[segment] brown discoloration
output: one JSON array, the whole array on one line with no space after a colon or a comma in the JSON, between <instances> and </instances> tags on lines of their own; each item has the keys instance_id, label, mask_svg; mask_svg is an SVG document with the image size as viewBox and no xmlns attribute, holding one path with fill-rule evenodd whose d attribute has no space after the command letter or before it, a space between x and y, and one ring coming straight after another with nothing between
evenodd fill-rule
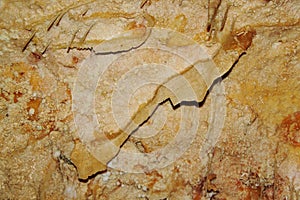
<instances>
[{"instance_id":1,"label":"brown discoloration","mask_svg":"<svg viewBox=\"0 0 300 200\"><path fill-rule=\"evenodd\" d=\"M138 150L143 153L149 153L150 151L148 147L147 148L147 144L146 146L142 141L139 141L135 142L135 145Z\"/></svg>"},{"instance_id":2,"label":"brown discoloration","mask_svg":"<svg viewBox=\"0 0 300 200\"><path fill-rule=\"evenodd\" d=\"M75 56L72 57L72 62L73 64L77 64L79 62L79 58Z\"/></svg>"},{"instance_id":3,"label":"brown discoloration","mask_svg":"<svg viewBox=\"0 0 300 200\"><path fill-rule=\"evenodd\" d=\"M145 172L145 174L149 177L150 181L148 183L148 187L152 188L157 182L159 180L163 178L163 177L157 170L153 170L149 172Z\"/></svg>"},{"instance_id":4,"label":"brown discoloration","mask_svg":"<svg viewBox=\"0 0 300 200\"><path fill-rule=\"evenodd\" d=\"M239 30L234 31L227 37L222 41L220 41L225 51L226 50L232 50L241 49L245 51L246 50L251 46L252 42L253 39L256 34L256 31L253 29L249 27L246 27Z\"/></svg>"},{"instance_id":5,"label":"brown discoloration","mask_svg":"<svg viewBox=\"0 0 300 200\"><path fill-rule=\"evenodd\" d=\"M246 189L245 187L246 195L245 200L260 199L261 195L261 190L259 186L259 188L255 188L247 187Z\"/></svg>"},{"instance_id":6,"label":"brown discoloration","mask_svg":"<svg viewBox=\"0 0 300 200\"><path fill-rule=\"evenodd\" d=\"M283 120L280 126L281 131L283 135L285 141L295 146L300 146L300 111L298 111L289 115L284 119Z\"/></svg>"},{"instance_id":7,"label":"brown discoloration","mask_svg":"<svg viewBox=\"0 0 300 200\"><path fill-rule=\"evenodd\" d=\"M107 139L112 140L116 138L123 133L121 132L123 131L119 131L117 132L105 132L104 134ZM97 132L96 134L98 134Z\"/></svg>"},{"instance_id":8,"label":"brown discoloration","mask_svg":"<svg viewBox=\"0 0 300 200\"><path fill-rule=\"evenodd\" d=\"M15 81L19 83L19 82L24 81L26 77L29 73L27 72L31 72L33 68L31 66L27 65L24 63L14 63L10 66L3 69L5 69L3 73L2 71L2 76L9 77Z\"/></svg>"},{"instance_id":9,"label":"brown discoloration","mask_svg":"<svg viewBox=\"0 0 300 200\"><path fill-rule=\"evenodd\" d=\"M29 61L35 64L39 61L41 60L42 56L42 54L38 52L31 52L28 58Z\"/></svg>"},{"instance_id":10,"label":"brown discoloration","mask_svg":"<svg viewBox=\"0 0 300 200\"><path fill-rule=\"evenodd\" d=\"M27 104L27 108L28 116L29 120L38 120L38 115L39 107L42 101L42 99L40 98L34 98L36 99L31 99ZM34 113L32 114L29 113L31 109L34 109Z\"/></svg>"},{"instance_id":11,"label":"brown discoloration","mask_svg":"<svg viewBox=\"0 0 300 200\"><path fill-rule=\"evenodd\" d=\"M214 181L216 178L217 177L216 174L208 174L207 177L207 191L209 192L214 191L212 192L216 192L218 191L216 185L211 182Z\"/></svg>"},{"instance_id":12,"label":"brown discoloration","mask_svg":"<svg viewBox=\"0 0 300 200\"><path fill-rule=\"evenodd\" d=\"M201 200L201 199L203 195L204 181L206 180L202 179L201 179L198 184L194 187L193 188L193 200Z\"/></svg>"},{"instance_id":13,"label":"brown discoloration","mask_svg":"<svg viewBox=\"0 0 300 200\"><path fill-rule=\"evenodd\" d=\"M42 123L42 126L44 130L48 130L49 133L55 130L56 128L56 124L55 120L50 119L47 121ZM52 112L51 114L53 114Z\"/></svg>"},{"instance_id":14,"label":"brown discoloration","mask_svg":"<svg viewBox=\"0 0 300 200\"><path fill-rule=\"evenodd\" d=\"M85 198L88 199L90 198L88 197L92 197L92 199L99 199L99 196L97 196L97 191L102 188L96 183L94 182L97 182L93 179L88 183L87 188L87 190L85 194Z\"/></svg>"},{"instance_id":15,"label":"brown discoloration","mask_svg":"<svg viewBox=\"0 0 300 200\"><path fill-rule=\"evenodd\" d=\"M139 28L145 28L145 25L137 23L136 21L131 21L133 22L128 23L126 27L125 26L124 30L131 30Z\"/></svg>"},{"instance_id":16,"label":"brown discoloration","mask_svg":"<svg viewBox=\"0 0 300 200\"><path fill-rule=\"evenodd\" d=\"M2 92L4 91L1 91L0 96L1 97L7 101L10 101L9 97L7 97L7 95Z\"/></svg>"},{"instance_id":17,"label":"brown discoloration","mask_svg":"<svg viewBox=\"0 0 300 200\"><path fill-rule=\"evenodd\" d=\"M22 97L23 94L20 92L14 92L14 103L17 103L18 102L18 98Z\"/></svg>"},{"instance_id":18,"label":"brown discoloration","mask_svg":"<svg viewBox=\"0 0 300 200\"><path fill-rule=\"evenodd\" d=\"M259 199L261 196L261 187L259 186L249 185L245 185L245 183L244 183L239 180L237 180L236 183L236 188L240 193L244 200L245 199L249 200L254 199Z\"/></svg>"},{"instance_id":19,"label":"brown discoloration","mask_svg":"<svg viewBox=\"0 0 300 200\"><path fill-rule=\"evenodd\" d=\"M155 17L147 13L144 13L143 16L146 22L147 22L147 26L150 27L154 27L155 23L156 25L156 21Z\"/></svg>"},{"instance_id":20,"label":"brown discoloration","mask_svg":"<svg viewBox=\"0 0 300 200\"><path fill-rule=\"evenodd\" d=\"M274 186L272 185L267 187L263 190L263 196L265 200L273 200L274 198Z\"/></svg>"},{"instance_id":21,"label":"brown discoloration","mask_svg":"<svg viewBox=\"0 0 300 200\"><path fill-rule=\"evenodd\" d=\"M252 30L250 29L248 30L243 30L239 32L236 33L236 37L238 44L238 46L242 48L244 50L246 50L251 46L253 38L256 34L256 31L252 29Z\"/></svg>"},{"instance_id":22,"label":"brown discoloration","mask_svg":"<svg viewBox=\"0 0 300 200\"><path fill-rule=\"evenodd\" d=\"M206 193L210 193L213 192L213 196L215 196L219 192L216 185L213 183L212 183L217 177L217 175L213 173L209 173L206 177L200 179L200 180L197 185L193 187L193 200L200 200Z\"/></svg>"}]
</instances>

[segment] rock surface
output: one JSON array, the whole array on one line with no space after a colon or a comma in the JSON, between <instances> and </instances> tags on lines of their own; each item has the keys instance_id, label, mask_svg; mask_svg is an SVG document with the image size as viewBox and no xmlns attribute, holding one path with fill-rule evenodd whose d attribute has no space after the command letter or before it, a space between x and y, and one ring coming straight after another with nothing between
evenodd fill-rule
<instances>
[{"instance_id":1,"label":"rock surface","mask_svg":"<svg viewBox=\"0 0 300 200\"><path fill-rule=\"evenodd\" d=\"M5 0L0 2L0 121L0 199L225 199L299 199L300 183L299 137L300 133L300 81L299 77L300 71L300 5L298 1L262 0L246 1L224 0L200 1L171 0L97 1L48 0L38 1L12 1ZM154 113L142 111L167 76L181 72L190 65L195 55L202 59L209 58L215 66L226 69L221 81L213 84L203 102L182 101L180 106L174 107L165 97L171 97L173 86L167 85L162 100ZM114 140L131 118L137 129L128 133L114 144ZM151 33L146 31L155 29L168 30L158 36L157 43L148 43ZM192 39L201 49L201 53L185 48L189 43L185 37ZM142 110L141 115L147 121L135 119L134 114ZM193 77L200 76L196 73L185 80L193 86ZM99 144L107 144L104 153L100 153ZM209 75L204 73L203 80ZM182 33L184 37L176 37Z\"/></svg>"}]
</instances>

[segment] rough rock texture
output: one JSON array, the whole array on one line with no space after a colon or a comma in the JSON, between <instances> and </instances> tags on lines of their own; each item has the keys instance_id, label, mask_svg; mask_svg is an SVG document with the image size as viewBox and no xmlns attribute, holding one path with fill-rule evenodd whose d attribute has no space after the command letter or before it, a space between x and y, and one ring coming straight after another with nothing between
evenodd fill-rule
<instances>
[{"instance_id":1,"label":"rough rock texture","mask_svg":"<svg viewBox=\"0 0 300 200\"><path fill-rule=\"evenodd\" d=\"M300 1L276 0L272 1L260 0L247 1L231 0L192 1L182 0L145 0L123 1L119 0L85 1L58 0L53 1L0 1L0 152L0 199L216 199L300 199L300 99ZM181 33L197 42L218 67L233 66L223 77L222 84L215 83L204 101L199 106L190 102L175 109L167 102L163 103L150 118L122 145L120 153L106 166L101 163L88 144L81 141L83 136L89 139L90 135L81 135L82 126L95 119L87 117L87 121L76 122L74 108L76 84L86 61L96 56L93 50L125 31L152 28L168 29ZM117 52L113 55L123 54L105 70L96 85L94 106L99 126L93 135L107 138L112 140L121 128L117 118L128 111L130 115L143 108L159 84L154 82L139 88L132 93L123 112L114 115L114 108L119 108L114 99L120 81L125 80L135 67L150 63L163 64L177 72L181 71L187 63L186 59L158 48L148 49L132 44L134 48L127 51L127 46L119 46L127 52ZM176 139L182 139L170 146L173 157L164 158L155 153L157 161L143 162L132 155L148 155L152 152L158 152ZM178 39L159 42L171 46L184 46L185 42ZM137 76L151 77L152 72L146 70L147 74L136 71ZM225 89L225 93L218 93L221 84ZM179 135L184 123L185 134ZM89 109L83 101L81 107ZM125 90L132 86L124 84ZM224 98L221 105L217 99ZM87 71L88 78L94 75ZM102 68L95 63L95 69ZM191 132L196 122L197 128ZM215 127L221 127L221 133ZM98 55L102 58L108 55ZM131 166L136 162L141 164Z\"/></svg>"}]
</instances>

